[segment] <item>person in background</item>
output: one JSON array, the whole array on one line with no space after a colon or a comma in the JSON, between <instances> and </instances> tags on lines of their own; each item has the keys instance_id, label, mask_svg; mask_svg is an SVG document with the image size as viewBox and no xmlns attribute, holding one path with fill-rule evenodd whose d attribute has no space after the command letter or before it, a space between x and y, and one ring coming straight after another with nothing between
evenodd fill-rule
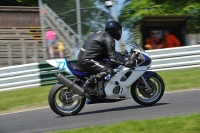
<instances>
[{"instance_id":1,"label":"person in background","mask_svg":"<svg viewBox=\"0 0 200 133\"><path fill-rule=\"evenodd\" d=\"M64 51L63 53L64 49L64 44L59 40L58 39L57 45L60 58L64 58Z\"/></svg>"},{"instance_id":2,"label":"person in background","mask_svg":"<svg viewBox=\"0 0 200 133\"><path fill-rule=\"evenodd\" d=\"M54 45L56 42L56 34L52 29L48 29L46 32L46 39L48 43L48 47L50 56L50 58L54 58Z\"/></svg>"},{"instance_id":3,"label":"person in background","mask_svg":"<svg viewBox=\"0 0 200 133\"><path fill-rule=\"evenodd\" d=\"M155 35L156 34L152 31L151 30L149 35L150 37L146 39L145 45L145 49L149 50L153 49L157 49L158 48L159 40Z\"/></svg>"},{"instance_id":4,"label":"person in background","mask_svg":"<svg viewBox=\"0 0 200 133\"><path fill-rule=\"evenodd\" d=\"M169 33L169 30L164 30L164 38L162 44L164 45L161 47L165 48L178 47L180 46L180 41L178 40L176 36Z\"/></svg>"}]
</instances>

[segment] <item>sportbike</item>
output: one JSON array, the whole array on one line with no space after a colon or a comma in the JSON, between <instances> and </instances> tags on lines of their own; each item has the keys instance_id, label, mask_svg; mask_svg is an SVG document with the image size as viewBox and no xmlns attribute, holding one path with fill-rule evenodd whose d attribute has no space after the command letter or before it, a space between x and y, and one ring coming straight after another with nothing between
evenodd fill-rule
<instances>
[{"instance_id":1,"label":"sportbike","mask_svg":"<svg viewBox=\"0 0 200 133\"><path fill-rule=\"evenodd\" d=\"M68 78L60 73L55 76L58 81L52 88L49 93L48 99L51 109L57 114L63 116L74 115L80 112L83 108L85 104L107 103L120 101L132 98L139 104L146 106L152 105L158 102L162 97L164 93L165 87L164 82L160 76L156 72L148 71L151 65L151 60L147 53L136 43L131 44L132 47L129 52L125 50L125 53L122 57L130 60L134 62L132 66L128 67L121 65L116 66L108 59L103 59L102 62L103 62L111 67L115 70L115 74L111 77L106 76L105 79L95 84L94 88L97 93L91 95L83 90L82 85L83 87L84 82L92 75L86 71L82 68L75 62L68 62L67 59L60 59L46 60L49 64L60 69L73 76L73 78Z\"/></svg>"}]
</instances>

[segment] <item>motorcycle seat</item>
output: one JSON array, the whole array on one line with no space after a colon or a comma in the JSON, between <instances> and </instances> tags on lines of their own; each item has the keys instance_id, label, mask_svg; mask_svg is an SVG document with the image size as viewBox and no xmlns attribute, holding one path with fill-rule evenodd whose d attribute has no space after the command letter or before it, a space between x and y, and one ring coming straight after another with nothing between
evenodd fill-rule
<instances>
[{"instance_id":1,"label":"motorcycle seat","mask_svg":"<svg viewBox=\"0 0 200 133\"><path fill-rule=\"evenodd\" d=\"M86 71L75 62L70 62L69 65L73 70L81 71L85 72Z\"/></svg>"}]
</instances>

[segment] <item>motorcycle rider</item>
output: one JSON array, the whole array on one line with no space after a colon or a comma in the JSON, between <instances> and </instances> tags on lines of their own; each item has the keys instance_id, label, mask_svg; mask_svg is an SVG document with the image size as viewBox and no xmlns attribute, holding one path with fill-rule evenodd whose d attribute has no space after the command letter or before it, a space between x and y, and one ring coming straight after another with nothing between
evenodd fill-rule
<instances>
[{"instance_id":1,"label":"motorcycle rider","mask_svg":"<svg viewBox=\"0 0 200 133\"><path fill-rule=\"evenodd\" d=\"M129 65L132 63L131 62L124 59L119 56L119 51L118 53L115 49L115 40L119 41L121 37L122 32L122 28L121 24L116 21L108 21L105 26L105 30L101 31L100 31L89 36L83 45L78 55L78 64L84 69L94 75L90 76L90 78L84 83L83 88L87 91L85 92L90 92L94 95L96 93L94 89L91 88L94 87L95 83L97 83L105 78L105 76L109 75L111 76L115 74L114 69L105 64L100 60L107 58L108 58L113 62L122 65Z\"/></svg>"}]
</instances>

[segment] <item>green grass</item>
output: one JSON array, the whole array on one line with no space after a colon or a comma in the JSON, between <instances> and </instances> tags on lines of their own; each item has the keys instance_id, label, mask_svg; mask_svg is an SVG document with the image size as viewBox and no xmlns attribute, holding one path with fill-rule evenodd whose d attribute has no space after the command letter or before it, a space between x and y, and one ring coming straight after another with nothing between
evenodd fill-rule
<instances>
[{"instance_id":1,"label":"green grass","mask_svg":"<svg viewBox=\"0 0 200 133\"><path fill-rule=\"evenodd\" d=\"M0 113L10 112L13 111L25 109L42 107L47 106L48 106L48 94L52 86L53 85L49 86L37 87L33 88L23 89L8 91L0 92ZM172 91L183 90L187 89L200 88L200 81L199 83L200 75L200 68L195 68L191 69L187 69L175 70L167 71L157 72L163 79L165 83L166 91Z\"/></svg>"},{"instance_id":2,"label":"green grass","mask_svg":"<svg viewBox=\"0 0 200 133\"><path fill-rule=\"evenodd\" d=\"M191 114L193 115L181 116L167 117L154 119L142 120L131 120L115 124L109 125L98 126L94 126L83 128L73 129L69 130L65 130L53 132L50 133L200 133L200 114Z\"/></svg>"},{"instance_id":3,"label":"green grass","mask_svg":"<svg viewBox=\"0 0 200 133\"><path fill-rule=\"evenodd\" d=\"M165 83L166 91L171 91L184 90L189 89L200 88L200 81L199 83L200 75L200 68L194 68L190 69L183 69L177 70L163 71L157 72L163 79Z\"/></svg>"},{"instance_id":4,"label":"green grass","mask_svg":"<svg viewBox=\"0 0 200 133\"><path fill-rule=\"evenodd\" d=\"M32 108L43 107L48 105L48 94L52 86L41 86L39 87L31 88L15 90L0 92L0 114L1 112L10 111L8 112L13 111L27 109Z\"/></svg>"}]
</instances>

